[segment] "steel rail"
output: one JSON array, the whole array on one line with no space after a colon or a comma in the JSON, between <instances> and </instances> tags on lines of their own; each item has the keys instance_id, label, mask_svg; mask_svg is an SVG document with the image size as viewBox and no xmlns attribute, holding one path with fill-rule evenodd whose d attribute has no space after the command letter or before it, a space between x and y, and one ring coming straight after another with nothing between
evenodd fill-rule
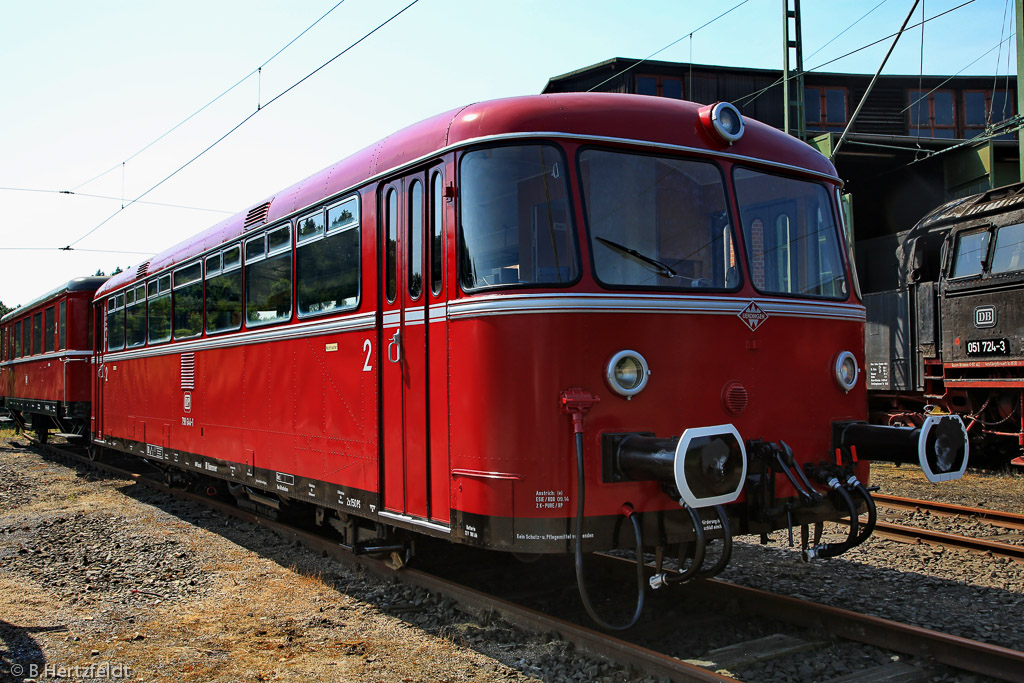
<instances>
[{"instance_id":1,"label":"steel rail","mask_svg":"<svg viewBox=\"0 0 1024 683\"><path fill-rule=\"evenodd\" d=\"M876 493L871 496L877 504L892 508L913 510L917 509L924 510L945 516L961 515L965 516L976 517L988 523L1008 528L1024 530L1024 514L981 508L977 508L947 503L894 496Z\"/></svg>"},{"instance_id":2,"label":"steel rail","mask_svg":"<svg viewBox=\"0 0 1024 683\"><path fill-rule=\"evenodd\" d=\"M288 540L297 542L314 551L326 554L346 565L363 567L381 577L398 580L450 598L467 612L477 615L499 615L507 621L529 631L543 633L555 633L578 649L638 669L644 674L674 681L696 681L713 683L736 682L735 678L720 675L701 667L600 632L512 603L423 571L407 567L398 571L387 566L384 561L364 555L356 555L336 541L241 509L235 506L215 499L168 486L145 475L99 461L93 461L50 444L45 444L29 439L33 446L60 458L68 458L116 476L127 478L179 499L207 506L224 515L269 529Z\"/></svg>"},{"instance_id":3,"label":"steel rail","mask_svg":"<svg viewBox=\"0 0 1024 683\"><path fill-rule=\"evenodd\" d=\"M989 644L851 611L711 579L701 583L699 587L703 594L712 594L728 600L734 600L745 608L768 617L791 621L807 626L823 626L831 632L844 638L907 654L928 658L955 668L1009 681L1021 681L1024 670L1024 652Z\"/></svg>"},{"instance_id":4,"label":"steel rail","mask_svg":"<svg viewBox=\"0 0 1024 683\"><path fill-rule=\"evenodd\" d=\"M919 527L912 527L879 521L876 525L875 534L897 540L910 540L948 547L986 553L1020 560L1024 560L1024 545L1016 545L978 538L957 535L935 531Z\"/></svg>"}]
</instances>

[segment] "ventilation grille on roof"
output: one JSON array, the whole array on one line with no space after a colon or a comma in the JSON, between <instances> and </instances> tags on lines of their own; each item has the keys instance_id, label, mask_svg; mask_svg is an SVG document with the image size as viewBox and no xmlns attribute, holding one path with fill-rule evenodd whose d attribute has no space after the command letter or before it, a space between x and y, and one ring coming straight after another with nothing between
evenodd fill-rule
<instances>
[{"instance_id":1,"label":"ventilation grille on roof","mask_svg":"<svg viewBox=\"0 0 1024 683\"><path fill-rule=\"evenodd\" d=\"M144 277L147 275L150 262L151 261L147 261L138 266L136 274L136 278L139 279Z\"/></svg>"},{"instance_id":2,"label":"ventilation grille on roof","mask_svg":"<svg viewBox=\"0 0 1024 683\"><path fill-rule=\"evenodd\" d=\"M247 215L244 224L244 228L248 228L252 226L258 225L266 222L266 219L269 212L270 203L269 201L250 210Z\"/></svg>"}]
</instances>

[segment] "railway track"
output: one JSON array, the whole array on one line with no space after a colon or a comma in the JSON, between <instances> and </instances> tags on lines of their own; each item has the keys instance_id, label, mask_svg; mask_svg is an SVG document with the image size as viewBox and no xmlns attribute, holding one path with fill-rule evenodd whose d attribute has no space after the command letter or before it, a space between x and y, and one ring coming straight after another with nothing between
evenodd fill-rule
<instances>
[{"instance_id":1,"label":"railway track","mask_svg":"<svg viewBox=\"0 0 1024 683\"><path fill-rule=\"evenodd\" d=\"M942 532L915 526L902 525L879 519L874 532L880 536L902 541L921 542L1012 558L1024 562L1024 546L989 539ZM1024 530L1024 515L1008 512L893 496L876 494L874 498L878 505L893 509L920 510L944 517L958 516L976 519L985 523L1013 530Z\"/></svg>"},{"instance_id":2,"label":"railway track","mask_svg":"<svg viewBox=\"0 0 1024 683\"><path fill-rule=\"evenodd\" d=\"M700 659L687 661L633 642L635 636L615 637L494 595L492 591L477 590L434 572L407 567L397 572L381 559L354 555L329 537L251 513L217 499L167 486L144 473L90 460L57 445L32 442L32 446L52 456L106 472L111 475L131 479L181 499L213 508L219 513L273 530L279 535L349 565L360 566L376 574L446 596L469 613L489 616L497 614L508 622L531 632L554 633L580 650L630 666L645 674L675 681L723 681L735 679L716 672L737 661L735 652L746 653L747 657L775 657L815 647L815 643L794 644L789 636L770 636L705 653ZM923 658L961 670L1005 680L1020 680L1020 672L1024 670L1024 653L984 643L717 580L706 580L688 588L702 596L754 616L820 632L823 628L829 635ZM594 559L612 573L627 564L631 572L633 563L601 554ZM882 671L886 666L864 680L903 672ZM645 628L660 628L656 623Z\"/></svg>"}]
</instances>

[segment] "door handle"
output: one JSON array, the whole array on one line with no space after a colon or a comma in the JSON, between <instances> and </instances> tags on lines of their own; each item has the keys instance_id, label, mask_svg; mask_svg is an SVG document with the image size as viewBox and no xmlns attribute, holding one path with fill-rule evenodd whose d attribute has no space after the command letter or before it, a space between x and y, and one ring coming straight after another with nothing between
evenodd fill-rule
<instances>
[{"instance_id":1,"label":"door handle","mask_svg":"<svg viewBox=\"0 0 1024 683\"><path fill-rule=\"evenodd\" d=\"M401 330L397 330L392 337L388 347L388 359L390 363L397 363L401 361Z\"/></svg>"}]
</instances>

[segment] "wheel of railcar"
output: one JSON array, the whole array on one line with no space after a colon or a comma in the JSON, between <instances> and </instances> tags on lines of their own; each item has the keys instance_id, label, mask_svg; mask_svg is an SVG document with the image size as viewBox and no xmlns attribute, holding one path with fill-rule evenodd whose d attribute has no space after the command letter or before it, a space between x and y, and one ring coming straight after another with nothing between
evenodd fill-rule
<instances>
[{"instance_id":1,"label":"wheel of railcar","mask_svg":"<svg viewBox=\"0 0 1024 683\"><path fill-rule=\"evenodd\" d=\"M92 444L86 447L86 454L90 461L97 462L101 462L104 457L104 451L103 447L95 444Z\"/></svg>"},{"instance_id":2,"label":"wheel of railcar","mask_svg":"<svg viewBox=\"0 0 1024 683\"><path fill-rule=\"evenodd\" d=\"M35 430L36 439L39 443L44 444L48 443L49 437L49 430L45 428L39 428Z\"/></svg>"}]
</instances>

